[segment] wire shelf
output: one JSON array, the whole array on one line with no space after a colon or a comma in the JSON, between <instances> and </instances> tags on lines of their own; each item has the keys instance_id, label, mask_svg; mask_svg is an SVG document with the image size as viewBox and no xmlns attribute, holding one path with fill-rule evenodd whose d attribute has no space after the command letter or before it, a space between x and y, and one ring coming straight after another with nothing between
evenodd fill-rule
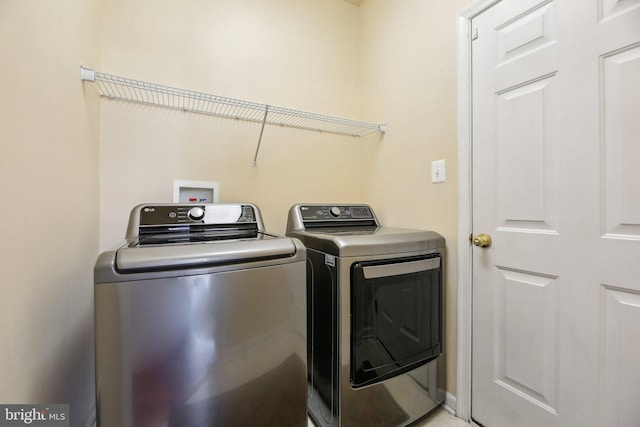
<instances>
[{"instance_id":1,"label":"wire shelf","mask_svg":"<svg viewBox=\"0 0 640 427\"><path fill-rule=\"evenodd\" d=\"M216 116L273 125L358 137L374 132L386 132L386 125L353 120L263 104L215 95L172 87L99 72L81 66L81 74L82 80L94 82L99 89L101 96L127 101Z\"/></svg>"}]
</instances>

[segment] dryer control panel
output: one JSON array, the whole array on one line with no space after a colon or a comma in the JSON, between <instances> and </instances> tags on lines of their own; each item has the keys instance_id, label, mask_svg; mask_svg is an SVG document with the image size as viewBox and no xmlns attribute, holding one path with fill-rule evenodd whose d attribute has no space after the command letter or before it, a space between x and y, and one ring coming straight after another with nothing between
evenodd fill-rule
<instances>
[{"instance_id":1,"label":"dryer control panel","mask_svg":"<svg viewBox=\"0 0 640 427\"><path fill-rule=\"evenodd\" d=\"M372 220L375 218L370 207L366 205L300 205L300 211L303 221L327 221L336 220L340 221L347 220Z\"/></svg>"}]
</instances>

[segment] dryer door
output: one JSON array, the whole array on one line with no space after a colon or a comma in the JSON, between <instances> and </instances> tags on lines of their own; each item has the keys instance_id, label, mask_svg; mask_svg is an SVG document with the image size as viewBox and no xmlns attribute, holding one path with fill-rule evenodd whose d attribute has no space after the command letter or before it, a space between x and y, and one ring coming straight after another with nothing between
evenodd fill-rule
<instances>
[{"instance_id":1,"label":"dryer door","mask_svg":"<svg viewBox=\"0 0 640 427\"><path fill-rule=\"evenodd\" d=\"M442 284L441 259L439 253L424 256L354 263L351 269L351 360L351 385L355 388L375 383L400 374L426 363L439 355L441 351Z\"/></svg>"}]
</instances>

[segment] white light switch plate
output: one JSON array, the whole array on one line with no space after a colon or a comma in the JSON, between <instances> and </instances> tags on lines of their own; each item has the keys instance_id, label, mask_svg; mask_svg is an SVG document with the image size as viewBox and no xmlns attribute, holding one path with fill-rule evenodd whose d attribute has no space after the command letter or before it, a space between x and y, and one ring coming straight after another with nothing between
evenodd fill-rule
<instances>
[{"instance_id":1,"label":"white light switch plate","mask_svg":"<svg viewBox=\"0 0 640 427\"><path fill-rule=\"evenodd\" d=\"M431 165L431 175L432 183L441 183L445 182L446 177L445 166L445 159L441 160L433 161Z\"/></svg>"}]
</instances>

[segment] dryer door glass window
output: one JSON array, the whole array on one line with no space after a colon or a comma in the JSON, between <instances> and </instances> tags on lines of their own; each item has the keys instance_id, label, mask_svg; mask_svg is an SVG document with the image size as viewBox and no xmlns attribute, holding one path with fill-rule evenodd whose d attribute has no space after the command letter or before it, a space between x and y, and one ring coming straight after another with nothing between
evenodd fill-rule
<instances>
[{"instance_id":1,"label":"dryer door glass window","mask_svg":"<svg viewBox=\"0 0 640 427\"><path fill-rule=\"evenodd\" d=\"M438 253L426 256L379 261L353 263L351 270L351 386L358 387L368 385L406 372L437 357L441 351L441 322L442 278L440 257Z\"/></svg>"}]
</instances>

